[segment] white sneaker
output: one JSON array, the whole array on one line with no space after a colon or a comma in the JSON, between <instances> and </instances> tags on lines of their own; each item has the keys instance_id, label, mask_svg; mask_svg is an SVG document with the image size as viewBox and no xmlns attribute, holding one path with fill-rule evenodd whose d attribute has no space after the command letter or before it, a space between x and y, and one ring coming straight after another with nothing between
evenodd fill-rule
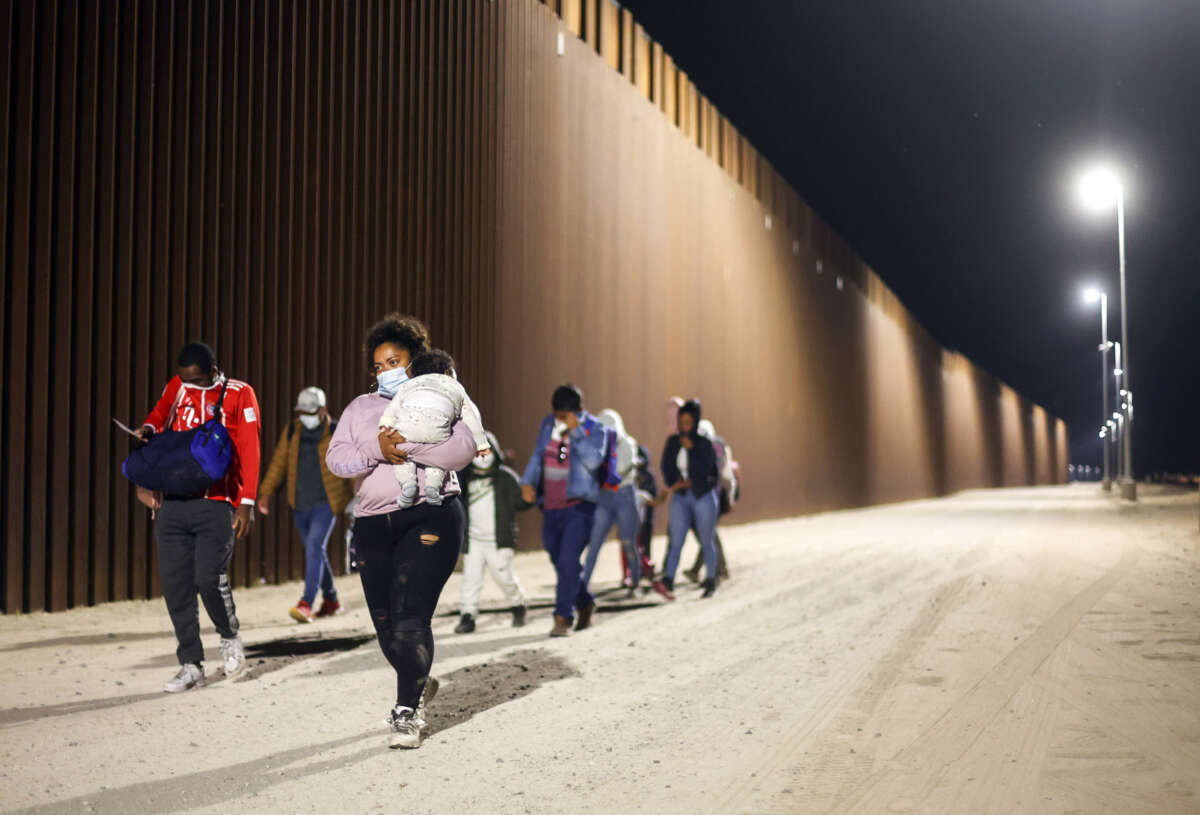
<instances>
[{"instance_id":1,"label":"white sneaker","mask_svg":"<svg viewBox=\"0 0 1200 815\"><path fill-rule=\"evenodd\" d=\"M220 642L220 650L223 668L225 676L232 678L241 673L245 666L245 657L241 637L238 635L231 639L222 638Z\"/></svg>"},{"instance_id":2,"label":"white sneaker","mask_svg":"<svg viewBox=\"0 0 1200 815\"><path fill-rule=\"evenodd\" d=\"M392 730L388 739L388 748L414 749L420 747L421 741L421 723L418 719L415 711L411 708L400 706L396 706L391 712L388 722Z\"/></svg>"},{"instance_id":3,"label":"white sneaker","mask_svg":"<svg viewBox=\"0 0 1200 815\"><path fill-rule=\"evenodd\" d=\"M168 693L176 693L186 691L194 687L202 687L206 684L203 668L191 663L187 663L181 666L176 675L164 684L163 690Z\"/></svg>"}]
</instances>

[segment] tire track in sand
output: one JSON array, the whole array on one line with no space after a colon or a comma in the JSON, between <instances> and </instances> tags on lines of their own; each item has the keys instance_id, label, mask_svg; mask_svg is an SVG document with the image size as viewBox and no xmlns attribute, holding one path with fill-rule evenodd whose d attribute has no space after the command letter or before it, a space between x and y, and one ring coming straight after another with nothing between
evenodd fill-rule
<instances>
[{"instance_id":1,"label":"tire track in sand","mask_svg":"<svg viewBox=\"0 0 1200 815\"><path fill-rule=\"evenodd\" d=\"M910 623L891 640L892 645L881 644L879 648L886 651L878 657L858 661L827 683L828 691L809 708L811 712L792 727L779 748L771 750L767 758L753 766L753 771L729 786L709 810L716 813L763 811L769 804L761 799L771 791L754 789L757 785L770 782L786 766L796 762L804 744L812 734L826 729L840 716L844 715L845 705L849 699L862 693L891 683L900 669L908 646L929 636L952 609L957 608L968 579L967 575L959 575L937 585L933 592L933 600L922 608Z\"/></svg>"},{"instance_id":2,"label":"tire track in sand","mask_svg":"<svg viewBox=\"0 0 1200 815\"><path fill-rule=\"evenodd\" d=\"M964 755L1008 702L1079 623L1087 612L1122 578L1137 559L1140 550L1127 545L1116 565L1062 607L1008 654L918 738L897 753L878 770L867 777L831 811L837 813L861 813L913 809L927 798L953 763Z\"/></svg>"}]
</instances>

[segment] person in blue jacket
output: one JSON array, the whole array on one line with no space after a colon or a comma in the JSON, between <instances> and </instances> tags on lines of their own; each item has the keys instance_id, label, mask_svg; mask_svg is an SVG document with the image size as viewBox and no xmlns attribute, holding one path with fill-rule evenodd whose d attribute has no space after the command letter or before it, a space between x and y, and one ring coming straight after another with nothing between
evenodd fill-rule
<instances>
[{"instance_id":1,"label":"person in blue jacket","mask_svg":"<svg viewBox=\"0 0 1200 815\"><path fill-rule=\"evenodd\" d=\"M580 557L589 539L601 483L605 480L611 431L584 410L582 392L569 382L555 389L551 402L552 412L542 422L534 449L521 481L523 497L527 503L537 502L543 511L543 544L556 570L557 582L552 636L559 637L568 635L574 620L576 632L588 628L596 603L582 580Z\"/></svg>"}]
</instances>

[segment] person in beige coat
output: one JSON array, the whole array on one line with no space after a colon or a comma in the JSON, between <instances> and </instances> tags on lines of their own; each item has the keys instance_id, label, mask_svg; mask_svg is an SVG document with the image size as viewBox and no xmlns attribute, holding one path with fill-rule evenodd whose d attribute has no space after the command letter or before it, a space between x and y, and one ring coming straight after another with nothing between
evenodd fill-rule
<instances>
[{"instance_id":1,"label":"person in beige coat","mask_svg":"<svg viewBox=\"0 0 1200 815\"><path fill-rule=\"evenodd\" d=\"M305 585L303 596L288 614L298 622L309 623L316 618L331 616L342 608L337 595L327 554L328 541L337 519L345 509L351 495L351 483L335 475L328 469L325 458L336 423L328 415L324 390L311 385L300 392L294 411L296 415L281 433L265 477L259 489L258 510L264 515L269 514L269 497L285 484L295 524L304 544L306 560ZM322 592L322 604L314 614L313 607L319 585Z\"/></svg>"}]
</instances>

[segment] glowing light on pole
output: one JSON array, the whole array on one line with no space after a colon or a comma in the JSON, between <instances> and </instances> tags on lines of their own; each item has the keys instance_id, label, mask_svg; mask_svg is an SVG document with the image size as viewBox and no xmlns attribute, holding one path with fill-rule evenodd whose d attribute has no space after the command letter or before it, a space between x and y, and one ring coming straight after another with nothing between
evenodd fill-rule
<instances>
[{"instance_id":1,"label":"glowing light on pole","mask_svg":"<svg viewBox=\"0 0 1200 815\"><path fill-rule=\"evenodd\" d=\"M1081 199L1088 208L1097 211L1109 211L1115 203L1117 219L1121 307L1121 342L1124 347L1123 375L1122 383L1125 388L1129 388L1129 376L1128 311L1127 306L1124 219L1124 189L1120 179L1111 169L1100 167L1086 172L1080 179L1079 191ZM1136 483L1133 478L1132 461L1132 416L1123 425L1121 433L1124 459L1121 480L1122 497L1136 501Z\"/></svg>"}]
</instances>

